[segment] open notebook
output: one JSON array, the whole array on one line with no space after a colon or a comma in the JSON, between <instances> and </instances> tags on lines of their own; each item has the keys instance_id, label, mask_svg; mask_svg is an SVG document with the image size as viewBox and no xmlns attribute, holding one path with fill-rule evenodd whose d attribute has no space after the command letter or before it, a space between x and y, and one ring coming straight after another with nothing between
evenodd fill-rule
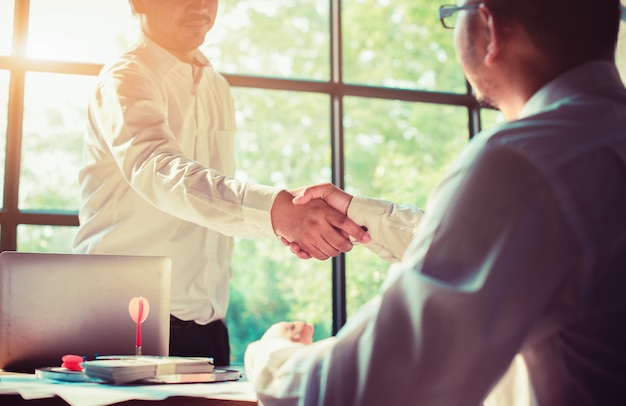
<instances>
[{"instance_id":1,"label":"open notebook","mask_svg":"<svg viewBox=\"0 0 626 406\"><path fill-rule=\"evenodd\" d=\"M74 354L94 359L96 355L135 355L136 335L136 325L129 313L129 302L134 297L143 297L148 301L149 307L148 317L141 326L142 354L147 355L168 355L171 272L171 260L165 257L32 253L5 251L0 254L0 368L6 371L33 372L36 368L59 366L63 355Z\"/></svg>"}]
</instances>

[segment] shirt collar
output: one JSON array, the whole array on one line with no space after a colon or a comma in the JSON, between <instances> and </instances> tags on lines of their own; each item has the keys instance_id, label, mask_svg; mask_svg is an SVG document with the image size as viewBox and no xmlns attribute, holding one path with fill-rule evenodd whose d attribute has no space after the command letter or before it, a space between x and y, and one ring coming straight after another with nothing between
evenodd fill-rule
<instances>
[{"instance_id":1,"label":"shirt collar","mask_svg":"<svg viewBox=\"0 0 626 406\"><path fill-rule=\"evenodd\" d=\"M166 74L176 67L185 66L188 70L190 66L193 71L194 82L197 82L204 69L208 67L208 71L213 71L211 63L200 50L195 50L194 59L191 64L183 62L142 32L139 47L146 49L151 56L154 69L163 74Z\"/></svg>"},{"instance_id":2,"label":"shirt collar","mask_svg":"<svg viewBox=\"0 0 626 406\"><path fill-rule=\"evenodd\" d=\"M518 118L523 118L540 112L555 104L581 93L597 92L603 89L612 88L616 86L623 86L616 66L612 63L607 61L598 60L583 64L564 73L542 87L530 98L520 112Z\"/></svg>"}]
</instances>

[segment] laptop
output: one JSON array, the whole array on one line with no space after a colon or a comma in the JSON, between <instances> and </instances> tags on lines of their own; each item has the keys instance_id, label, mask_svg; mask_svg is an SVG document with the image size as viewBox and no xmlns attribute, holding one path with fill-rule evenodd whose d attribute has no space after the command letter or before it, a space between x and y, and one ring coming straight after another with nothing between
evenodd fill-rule
<instances>
[{"instance_id":1,"label":"laptop","mask_svg":"<svg viewBox=\"0 0 626 406\"><path fill-rule=\"evenodd\" d=\"M166 257L78 254L35 253L7 251L0 253L0 370L33 373L36 368L61 366L63 355L76 354L90 360L99 355L135 355L137 326L129 311L130 299L143 297L149 306L147 318L141 325L141 354L167 356L169 351L170 290L171 284L171 260Z\"/></svg>"}]
</instances>

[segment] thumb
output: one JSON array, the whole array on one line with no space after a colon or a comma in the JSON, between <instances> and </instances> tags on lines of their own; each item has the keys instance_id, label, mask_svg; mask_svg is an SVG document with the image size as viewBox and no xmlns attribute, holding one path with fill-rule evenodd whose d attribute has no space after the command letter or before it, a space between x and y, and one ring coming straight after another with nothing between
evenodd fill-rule
<instances>
[{"instance_id":1,"label":"thumb","mask_svg":"<svg viewBox=\"0 0 626 406\"><path fill-rule=\"evenodd\" d=\"M292 203L296 205L302 205L307 203L312 199L311 196L306 194L301 193L297 195L292 199Z\"/></svg>"},{"instance_id":2,"label":"thumb","mask_svg":"<svg viewBox=\"0 0 626 406\"><path fill-rule=\"evenodd\" d=\"M318 198L323 198L323 193L318 192L318 188L304 188L292 199L292 203L295 204L302 205L307 203L313 199Z\"/></svg>"}]
</instances>

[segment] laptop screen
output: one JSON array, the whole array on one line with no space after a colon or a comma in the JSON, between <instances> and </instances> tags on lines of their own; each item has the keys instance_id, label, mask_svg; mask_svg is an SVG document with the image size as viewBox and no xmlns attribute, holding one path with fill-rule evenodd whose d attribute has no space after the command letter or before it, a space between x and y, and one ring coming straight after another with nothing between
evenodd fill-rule
<instances>
[{"instance_id":1,"label":"laptop screen","mask_svg":"<svg viewBox=\"0 0 626 406\"><path fill-rule=\"evenodd\" d=\"M149 314L141 326L142 355L168 355L171 270L171 260L166 257L153 257L106 255L32 253L5 251L0 254L0 368L6 371L31 372L40 367L60 366L62 356L68 354L82 355L89 360L98 355L135 355L137 326L131 317L129 308L132 298L143 297L149 304Z\"/></svg>"}]
</instances>

